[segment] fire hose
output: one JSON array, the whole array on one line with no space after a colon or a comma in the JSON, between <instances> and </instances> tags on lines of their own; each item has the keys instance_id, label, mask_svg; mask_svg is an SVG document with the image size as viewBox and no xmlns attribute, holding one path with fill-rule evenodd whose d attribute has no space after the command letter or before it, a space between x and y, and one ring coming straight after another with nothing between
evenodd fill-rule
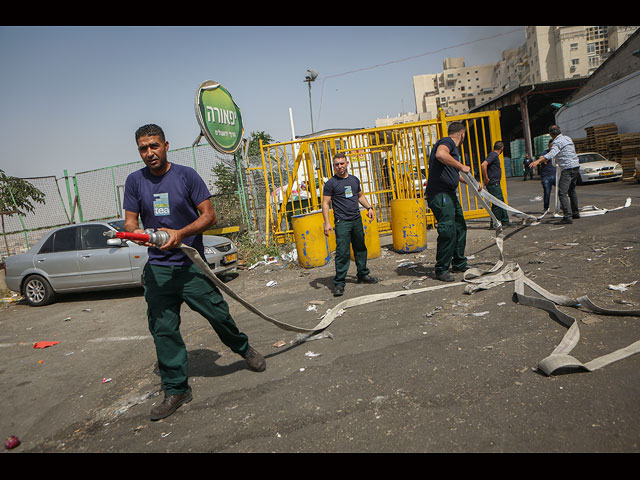
<instances>
[{"instance_id":1,"label":"fire hose","mask_svg":"<svg viewBox=\"0 0 640 480\"><path fill-rule=\"evenodd\" d=\"M305 333L310 336L324 330L348 308L368 303L457 286L465 285L464 293L470 294L496 286L508 281L514 281L514 296L520 304L543 309L551 314L568 329L564 337L551 354L538 363L538 369L549 376L556 372L577 369L591 371L640 352L640 341L585 363L581 362L569 354L579 341L580 336L577 319L559 310L556 306L583 307L599 314L621 316L640 316L640 309L632 310L607 309L597 306L586 295L575 299L550 293L526 277L517 263L511 262L504 264L504 236L502 226L491 210L487 202L497 205L523 217L522 225L536 225L548 210L538 217L519 211L497 199L485 190L478 191L478 182L470 174L462 174L463 178L492 219L496 230L495 240L500 256L498 261L489 271L471 267L464 274L463 281L415 289L390 292L362 296L345 300L326 312L319 323L313 328L302 328L278 320L264 313L242 298L217 277L195 248L183 244L179 246L185 253L214 283L218 288L236 300L251 312L285 330ZM145 230L145 233L115 232L105 232L105 236L148 242L161 247L169 238L168 232ZM610 210L585 207L581 213L600 214L630 206L631 201L629 197L624 206ZM544 298L525 295L524 290L525 284Z\"/></svg>"},{"instance_id":2,"label":"fire hose","mask_svg":"<svg viewBox=\"0 0 640 480\"><path fill-rule=\"evenodd\" d=\"M328 326L329 322L324 319L315 327L310 329L294 326L276 319L264 313L238 295L220 279L217 276L212 270L196 249L182 243L179 247L203 272L207 277L211 279L218 288L237 301L250 311L262 318L274 324L282 329L302 333L313 334L323 330ZM169 240L169 234L164 231L155 231L148 229L143 233L122 232L108 231L103 234L111 238L118 238L128 240L148 242L160 247Z\"/></svg>"}]
</instances>

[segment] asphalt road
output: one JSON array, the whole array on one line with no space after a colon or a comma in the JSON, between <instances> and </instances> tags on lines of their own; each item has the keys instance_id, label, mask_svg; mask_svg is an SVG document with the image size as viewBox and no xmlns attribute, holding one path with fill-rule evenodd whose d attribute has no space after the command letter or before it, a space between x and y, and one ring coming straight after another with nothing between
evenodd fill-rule
<instances>
[{"instance_id":1,"label":"asphalt road","mask_svg":"<svg viewBox=\"0 0 640 480\"><path fill-rule=\"evenodd\" d=\"M153 345L147 326L142 290L67 295L52 305L35 309L23 304L0 305L0 387L3 409L0 419L0 436L18 435L22 445L8 452L611 452L640 452L640 355L631 356L593 372L576 372L548 377L537 369L538 362L551 353L567 331L546 312L513 302L513 285L509 283L467 296L459 286L348 308L327 330L332 336L295 345L296 333L284 331L254 315L231 299L229 305L238 325L267 359L267 371L257 374L246 369L243 359L229 351L200 316L183 307L182 332L189 351L191 383L195 399L166 419L152 423L147 416L154 403L162 401ZM597 304L613 308L640 308L640 282L622 292L608 289L608 285L640 280L640 184L618 182L578 186L580 204L610 209L624 205L626 197L632 197L631 207L557 226L546 216L540 225L508 228L505 240L505 260L518 262L528 276L551 292L575 297L586 295ZM402 255L393 251L391 236L381 237L382 255L368 263L381 282L372 286L356 284L352 265L344 298L335 299L330 292L334 263L308 270L283 262L242 272L227 285L261 310L287 323L313 328L323 312L346 298L441 284L433 278L436 233L429 230L426 251ZM572 355L585 362L640 340L640 318L596 315L583 309L561 308L578 320L581 338ZM499 257L487 219L470 221L467 249L471 264L489 269ZM542 209L540 181L508 180L510 205L537 215ZM39 341L60 341L45 349L32 348ZM314 303L318 311L306 311Z\"/></svg>"}]
</instances>

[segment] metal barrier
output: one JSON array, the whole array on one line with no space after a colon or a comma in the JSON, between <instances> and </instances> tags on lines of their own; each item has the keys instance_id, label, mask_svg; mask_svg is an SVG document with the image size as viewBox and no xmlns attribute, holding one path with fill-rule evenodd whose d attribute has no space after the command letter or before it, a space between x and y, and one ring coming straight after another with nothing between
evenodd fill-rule
<instances>
[{"instance_id":1,"label":"metal barrier","mask_svg":"<svg viewBox=\"0 0 640 480\"><path fill-rule=\"evenodd\" d=\"M107 220L123 218L122 205L126 178L132 172L145 166L142 160L80 172L70 177L65 169L65 176L59 179L52 177L23 178L39 190L46 196L44 203L36 205L35 211L26 213L16 212L4 212L1 219L0 240L0 260L9 255L25 252L44 235L54 228L71 223L96 220ZM236 226L241 222L248 225L246 202L242 176L238 174L237 191L234 195L238 197L239 212L226 212L216 204L219 194L215 185L217 176L214 170L220 163L234 172L242 170L234 155L219 153L208 145L202 145L170 150L167 157L170 162L193 167L203 179L214 196L212 201L217 208L218 218L218 226ZM234 218L225 218L225 213L229 213ZM0 188L7 189L8 185L1 184ZM134 150L132 156L136 155Z\"/></svg>"},{"instance_id":2,"label":"metal barrier","mask_svg":"<svg viewBox=\"0 0 640 480\"><path fill-rule=\"evenodd\" d=\"M465 123L467 130L466 138L460 148L464 163L470 166L472 175L482 184L480 164L492 150L495 142L501 139L498 110L448 117L441 111L437 119L383 127L328 134L294 141L269 144L260 143L262 166L247 166L247 171L261 171L266 192L265 225L265 239L283 243L291 242L293 237L291 216L321 210L322 189L325 182L333 175L332 160L335 153L344 152L349 160L349 172L360 179L363 192L375 210L380 234L391 232L391 200L423 197L428 175L428 158L434 144L446 134L448 122L459 121ZM458 192L465 218L479 218L488 216L467 185L461 183ZM500 160L503 174L501 184L507 201L503 156ZM435 226L433 215L428 211L427 220L430 225Z\"/></svg>"}]
</instances>

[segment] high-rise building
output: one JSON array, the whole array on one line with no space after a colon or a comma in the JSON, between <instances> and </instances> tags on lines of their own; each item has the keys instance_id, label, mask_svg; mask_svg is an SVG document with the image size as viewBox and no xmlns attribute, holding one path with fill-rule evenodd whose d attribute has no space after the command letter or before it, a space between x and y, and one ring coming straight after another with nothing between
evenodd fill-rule
<instances>
[{"instance_id":1,"label":"high-rise building","mask_svg":"<svg viewBox=\"0 0 640 480\"><path fill-rule=\"evenodd\" d=\"M442 108L448 115L462 114L504 92L524 84L531 84L589 76L629 37L637 30L639 26L526 26L525 31L525 41L520 47L503 51L501 60L494 64L466 66L464 58L446 58L443 62L443 72L413 76L416 115L420 120L436 118L438 110ZM386 123L401 123L403 120L385 119Z\"/></svg>"}]
</instances>

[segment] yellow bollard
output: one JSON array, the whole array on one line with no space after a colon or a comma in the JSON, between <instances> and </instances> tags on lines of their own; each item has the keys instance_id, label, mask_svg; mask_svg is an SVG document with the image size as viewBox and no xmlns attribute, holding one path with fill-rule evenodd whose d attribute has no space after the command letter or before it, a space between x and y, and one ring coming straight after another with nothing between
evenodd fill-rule
<instances>
[{"instance_id":1,"label":"yellow bollard","mask_svg":"<svg viewBox=\"0 0 640 480\"><path fill-rule=\"evenodd\" d=\"M367 250L367 259L378 258L381 254L381 250L378 226L376 217L375 216L370 220L367 214L368 210L360 210L360 212L362 219L365 238L365 243ZM352 246L350 252L351 260L355 260Z\"/></svg>"},{"instance_id":2,"label":"yellow bollard","mask_svg":"<svg viewBox=\"0 0 640 480\"><path fill-rule=\"evenodd\" d=\"M299 264L305 268L311 268L326 265L330 260L330 254L327 237L324 236L323 219L322 211L315 211L306 214L298 215L292 217L292 224L298 257Z\"/></svg>"},{"instance_id":3,"label":"yellow bollard","mask_svg":"<svg viewBox=\"0 0 640 480\"><path fill-rule=\"evenodd\" d=\"M391 205L391 222L393 245L394 250L401 252L413 252L420 251L426 248L427 242L426 203L424 199L400 199L392 200Z\"/></svg>"}]
</instances>

